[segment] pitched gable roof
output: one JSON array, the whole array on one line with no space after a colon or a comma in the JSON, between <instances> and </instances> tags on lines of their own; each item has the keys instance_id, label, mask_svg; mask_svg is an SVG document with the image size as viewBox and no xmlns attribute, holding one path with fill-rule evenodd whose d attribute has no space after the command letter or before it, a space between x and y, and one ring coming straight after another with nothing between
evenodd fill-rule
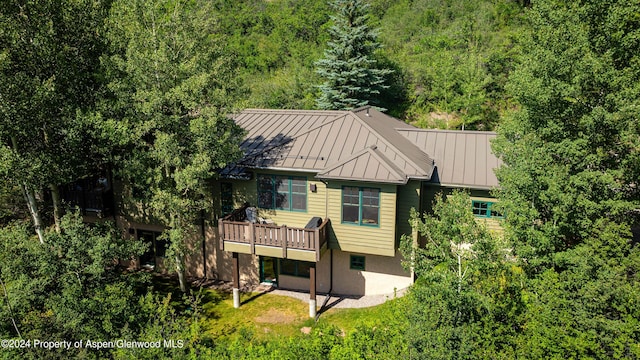
<instances>
[{"instance_id":1,"label":"pitched gable roof","mask_svg":"<svg viewBox=\"0 0 640 360\"><path fill-rule=\"evenodd\" d=\"M348 111L280 110L248 109L234 116L235 121L248 132L241 146L246 156L238 163L223 170L222 175L229 177L241 177L245 168L258 168L316 173L318 178L352 180L374 182L404 184L410 179L431 180L443 184L482 188L497 187L497 180L492 170L500 164L492 153L488 142L496 134L486 132L429 130L419 129L369 107Z\"/></svg>"},{"instance_id":2,"label":"pitched gable roof","mask_svg":"<svg viewBox=\"0 0 640 360\"><path fill-rule=\"evenodd\" d=\"M382 153L378 150L376 145L372 145L346 159L328 167L318 173L317 177L321 179L334 179L353 180L391 183L406 184L407 180L407 176L401 169L396 166Z\"/></svg>"},{"instance_id":3,"label":"pitched gable roof","mask_svg":"<svg viewBox=\"0 0 640 360\"><path fill-rule=\"evenodd\" d=\"M235 117L237 123L248 131L248 135L240 146L245 152L245 157L239 164L247 167L280 169L315 172L321 172L329 165L343 162L345 167L355 166L356 163L344 162L370 146L376 146L376 156L385 156L384 163L394 163L401 173L414 178L429 179L433 170L433 160L408 140L401 136L393 129L402 123L370 108L370 114L377 114L372 119L351 111L308 111L286 110L246 110ZM390 178L382 174L378 177L369 178L370 181L388 182ZM226 173L231 173L227 168ZM382 123L390 119L388 123Z\"/></svg>"}]
</instances>

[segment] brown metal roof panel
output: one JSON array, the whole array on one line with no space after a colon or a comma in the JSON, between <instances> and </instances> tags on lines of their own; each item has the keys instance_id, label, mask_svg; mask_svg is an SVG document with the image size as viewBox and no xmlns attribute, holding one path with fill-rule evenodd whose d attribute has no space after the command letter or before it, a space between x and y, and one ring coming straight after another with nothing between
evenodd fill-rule
<instances>
[{"instance_id":1,"label":"brown metal roof panel","mask_svg":"<svg viewBox=\"0 0 640 360\"><path fill-rule=\"evenodd\" d=\"M455 166L455 138L447 134L443 134L439 142L442 144L442 151L441 168L442 166L441 180L451 183L453 182L454 174L453 174Z\"/></svg>"},{"instance_id":2,"label":"brown metal roof panel","mask_svg":"<svg viewBox=\"0 0 640 360\"><path fill-rule=\"evenodd\" d=\"M357 158L355 164L353 173L357 173L366 179L376 179L375 175L377 171L373 168L377 168L380 164L378 162L371 158L371 152Z\"/></svg>"},{"instance_id":3,"label":"brown metal roof panel","mask_svg":"<svg viewBox=\"0 0 640 360\"><path fill-rule=\"evenodd\" d=\"M371 108L355 109L353 113L364 123L375 131L379 135L391 146L397 149L399 153L415 167L419 168L422 175L426 175L431 173L433 160L430 157L414 144L402 135L396 129L399 127L407 127L408 124L404 123L399 120Z\"/></svg>"},{"instance_id":4,"label":"brown metal roof panel","mask_svg":"<svg viewBox=\"0 0 640 360\"><path fill-rule=\"evenodd\" d=\"M338 163L330 166L320 172L317 176L319 178L331 178L347 180L356 180L376 182L406 183L407 177L394 165L380 153L376 151L375 145L364 149L349 158ZM374 167L382 166L386 168L388 172L384 177L370 177L371 173L367 171L369 167ZM337 172L340 167L341 171Z\"/></svg>"},{"instance_id":5,"label":"brown metal roof panel","mask_svg":"<svg viewBox=\"0 0 640 360\"><path fill-rule=\"evenodd\" d=\"M463 183L467 183L469 184L476 183L477 161L476 157L478 156L476 144L479 137L471 135L463 134L462 137L465 144L464 163L464 167Z\"/></svg>"},{"instance_id":6,"label":"brown metal roof panel","mask_svg":"<svg viewBox=\"0 0 640 360\"><path fill-rule=\"evenodd\" d=\"M329 161L334 148L336 147L338 137L340 136L340 125L336 122L332 122L325 125L321 128L314 145L312 151L317 155L316 158L310 161L309 167L320 169L325 167ZM316 136L315 133L308 136L312 137Z\"/></svg>"},{"instance_id":7,"label":"brown metal roof panel","mask_svg":"<svg viewBox=\"0 0 640 360\"><path fill-rule=\"evenodd\" d=\"M451 134L451 140L454 145L454 165L452 181L455 183L464 183L464 174L466 169L465 158L466 147L465 136L459 136L456 134Z\"/></svg>"},{"instance_id":8,"label":"brown metal roof panel","mask_svg":"<svg viewBox=\"0 0 640 360\"><path fill-rule=\"evenodd\" d=\"M487 136L478 136L476 144L476 154L475 169L476 175L473 183L477 184L488 185L488 178L489 172L487 168L488 160L488 153L486 149L487 145Z\"/></svg>"}]
</instances>

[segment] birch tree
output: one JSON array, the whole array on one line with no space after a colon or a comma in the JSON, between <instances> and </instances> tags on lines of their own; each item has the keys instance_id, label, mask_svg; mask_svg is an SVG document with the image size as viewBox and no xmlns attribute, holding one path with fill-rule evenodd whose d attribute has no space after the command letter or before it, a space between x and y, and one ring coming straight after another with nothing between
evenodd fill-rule
<instances>
[{"instance_id":1,"label":"birch tree","mask_svg":"<svg viewBox=\"0 0 640 360\"><path fill-rule=\"evenodd\" d=\"M517 275L505 260L504 253L496 240L483 224L477 222L472 212L470 195L460 191L455 191L447 196L439 196L433 204L432 213L421 216L414 211L411 217L412 226L422 237L421 246L417 246L411 237L403 236L401 247L404 258L409 259L408 264L415 272L417 280L409 295L411 305L408 312L409 324L407 339L416 358L436 359L484 358L493 352L501 353L504 347L509 345L509 336L495 340L491 335L494 331L513 336L518 319L507 316L521 306L518 300L520 290L513 279ZM496 326L499 330L489 327Z\"/></svg>"},{"instance_id":2,"label":"birch tree","mask_svg":"<svg viewBox=\"0 0 640 360\"><path fill-rule=\"evenodd\" d=\"M109 37L113 53L106 61L110 70L110 87L115 98L112 122L120 129L127 129L121 136L129 136L129 150L120 165L120 174L134 184L144 189L142 199L153 217L161 222L167 229L162 236L171 243L166 257L172 259L182 290L186 291L184 260L187 250L186 241L197 234L198 217L207 204L205 200L209 192L208 181L216 176L216 170L240 158L239 144L244 132L226 115L232 111L227 106L235 91L229 59L224 55L210 1L166 1L128 0L114 2L109 21Z\"/></svg>"},{"instance_id":3,"label":"birch tree","mask_svg":"<svg viewBox=\"0 0 640 360\"><path fill-rule=\"evenodd\" d=\"M99 29L107 11L104 4L90 1L15 1L4 1L0 9L0 112L0 151L3 164L0 168L0 177L5 181L20 185L40 241L44 242L43 231L45 226L36 194L46 188L52 193L55 224L58 231L62 209L58 186L83 175L92 162L88 144L93 142L86 137L84 120L81 114L94 104L99 84L97 73L99 57L103 48Z\"/></svg>"}]
</instances>

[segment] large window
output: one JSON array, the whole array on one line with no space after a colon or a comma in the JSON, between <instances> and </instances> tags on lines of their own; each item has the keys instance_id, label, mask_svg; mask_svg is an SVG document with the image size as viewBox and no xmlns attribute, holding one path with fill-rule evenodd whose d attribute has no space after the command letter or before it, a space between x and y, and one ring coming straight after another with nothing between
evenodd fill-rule
<instances>
[{"instance_id":1,"label":"large window","mask_svg":"<svg viewBox=\"0 0 640 360\"><path fill-rule=\"evenodd\" d=\"M280 259L280 274L285 275L300 277L309 278L310 276L310 271L311 263L302 261L293 260L285 259Z\"/></svg>"},{"instance_id":2,"label":"large window","mask_svg":"<svg viewBox=\"0 0 640 360\"><path fill-rule=\"evenodd\" d=\"M258 207L265 209L277 209L293 211L306 211L307 205L306 178L302 177L293 177L270 175L259 175L257 179L258 183Z\"/></svg>"},{"instance_id":3,"label":"large window","mask_svg":"<svg viewBox=\"0 0 640 360\"><path fill-rule=\"evenodd\" d=\"M343 187L342 192L342 223L352 223L362 225L379 225L379 214L380 190L373 188Z\"/></svg>"},{"instance_id":4,"label":"large window","mask_svg":"<svg viewBox=\"0 0 640 360\"><path fill-rule=\"evenodd\" d=\"M496 217L501 218L504 216L491 207L495 206L493 202L481 201L472 201L472 210L474 215L478 217L483 217L487 218Z\"/></svg>"}]
</instances>

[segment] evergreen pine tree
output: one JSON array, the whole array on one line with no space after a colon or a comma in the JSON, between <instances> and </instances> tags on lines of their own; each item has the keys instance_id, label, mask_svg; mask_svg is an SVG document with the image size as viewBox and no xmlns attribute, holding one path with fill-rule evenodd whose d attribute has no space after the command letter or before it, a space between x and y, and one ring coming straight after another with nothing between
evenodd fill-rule
<instances>
[{"instance_id":1,"label":"evergreen pine tree","mask_svg":"<svg viewBox=\"0 0 640 360\"><path fill-rule=\"evenodd\" d=\"M331 38L324 53L324 58L316 62L316 72L324 79L324 83L319 86L321 94L316 103L319 109L328 110L351 109L367 105L371 103L376 104L375 95L380 94L380 90L389 87L384 84L384 76L390 74L392 70L376 68L377 61L373 57L374 52L380 47L377 37L377 31L369 27L369 4L361 0L334 0L331 4L338 14L332 17L334 24L329 30Z\"/></svg>"}]
</instances>

